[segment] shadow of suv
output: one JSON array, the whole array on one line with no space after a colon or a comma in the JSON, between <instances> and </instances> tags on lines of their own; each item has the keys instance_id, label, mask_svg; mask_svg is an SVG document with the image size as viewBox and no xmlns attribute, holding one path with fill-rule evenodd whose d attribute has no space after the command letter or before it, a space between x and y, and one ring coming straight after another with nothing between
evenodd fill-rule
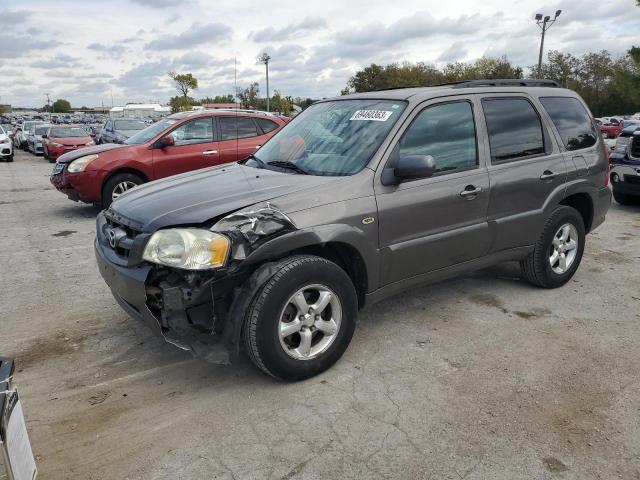
<instances>
[{"instance_id":1,"label":"shadow of suv","mask_svg":"<svg viewBox=\"0 0 640 480\"><path fill-rule=\"evenodd\" d=\"M608 165L603 143L592 116L579 96L546 80L468 81L449 85L354 94L317 102L288 124L249 158L239 163L214 167L147 184L123 194L98 216L95 250L100 272L118 302L131 316L146 322L169 342L211 362L228 363L243 345L252 361L266 373L281 379L298 380L318 374L339 360L353 336L358 308L412 287L504 261L519 260L525 280L544 288L560 287L574 275L580 263L585 245L585 235L602 223L611 204Z\"/></svg>"}]
</instances>

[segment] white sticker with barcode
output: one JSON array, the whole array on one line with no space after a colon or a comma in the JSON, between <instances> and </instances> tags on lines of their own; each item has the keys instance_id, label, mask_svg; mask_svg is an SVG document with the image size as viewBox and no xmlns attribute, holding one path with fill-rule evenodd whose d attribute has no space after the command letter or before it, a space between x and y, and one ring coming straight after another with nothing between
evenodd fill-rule
<instances>
[{"instance_id":1,"label":"white sticker with barcode","mask_svg":"<svg viewBox=\"0 0 640 480\"><path fill-rule=\"evenodd\" d=\"M387 121L394 112L390 111L376 110L357 110L350 119L352 121Z\"/></svg>"}]
</instances>

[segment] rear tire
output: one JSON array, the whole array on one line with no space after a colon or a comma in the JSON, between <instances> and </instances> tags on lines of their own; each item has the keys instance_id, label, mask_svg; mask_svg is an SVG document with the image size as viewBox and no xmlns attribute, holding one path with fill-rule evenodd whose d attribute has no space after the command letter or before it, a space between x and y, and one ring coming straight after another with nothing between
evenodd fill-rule
<instances>
[{"instance_id":1,"label":"rear tire","mask_svg":"<svg viewBox=\"0 0 640 480\"><path fill-rule=\"evenodd\" d=\"M584 249L585 241L585 231L584 222L580 213L570 206L559 206L552 213L546 223L532 253L520 262L523 278L531 284L545 288L556 288L562 286L572 278L580 264Z\"/></svg>"},{"instance_id":2,"label":"rear tire","mask_svg":"<svg viewBox=\"0 0 640 480\"><path fill-rule=\"evenodd\" d=\"M357 297L353 283L344 270L334 263L320 257L307 255L296 255L281 261L272 268L276 273L266 280L252 301L246 313L243 329L243 337L247 354L255 365L268 375L287 381L297 381L317 375L334 365L348 347L354 332L357 313Z\"/></svg>"},{"instance_id":3,"label":"rear tire","mask_svg":"<svg viewBox=\"0 0 640 480\"><path fill-rule=\"evenodd\" d=\"M621 193L614 190L613 192L613 196L617 203L621 205L627 206L634 205L640 205L640 197L632 195L626 194Z\"/></svg>"},{"instance_id":4,"label":"rear tire","mask_svg":"<svg viewBox=\"0 0 640 480\"><path fill-rule=\"evenodd\" d=\"M104 184L102 192L102 208L107 209L116 198L126 191L134 187L145 183L144 179L138 175L131 173L121 173L113 176Z\"/></svg>"}]
</instances>

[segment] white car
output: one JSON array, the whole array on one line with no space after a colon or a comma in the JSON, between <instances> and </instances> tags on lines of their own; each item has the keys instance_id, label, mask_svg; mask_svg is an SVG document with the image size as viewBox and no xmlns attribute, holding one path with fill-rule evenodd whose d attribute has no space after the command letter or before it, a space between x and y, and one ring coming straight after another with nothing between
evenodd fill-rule
<instances>
[{"instance_id":1,"label":"white car","mask_svg":"<svg viewBox=\"0 0 640 480\"><path fill-rule=\"evenodd\" d=\"M47 132L52 125L40 123L35 125L32 125L27 135L27 139L28 151L36 155L44 155L44 148L42 135L46 135Z\"/></svg>"},{"instance_id":2,"label":"white car","mask_svg":"<svg viewBox=\"0 0 640 480\"><path fill-rule=\"evenodd\" d=\"M0 128L0 159L9 162L13 162L13 145L8 133L1 125Z\"/></svg>"}]
</instances>

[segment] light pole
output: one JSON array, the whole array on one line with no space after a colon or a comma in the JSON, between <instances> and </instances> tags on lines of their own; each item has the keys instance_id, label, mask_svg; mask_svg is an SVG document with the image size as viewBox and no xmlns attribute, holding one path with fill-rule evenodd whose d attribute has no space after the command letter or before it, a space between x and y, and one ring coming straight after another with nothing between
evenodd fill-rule
<instances>
[{"instance_id":1,"label":"light pole","mask_svg":"<svg viewBox=\"0 0 640 480\"><path fill-rule=\"evenodd\" d=\"M50 100L49 95L50 94L46 93L47 101L47 110L49 114L49 119L51 119L51 113Z\"/></svg>"},{"instance_id":2,"label":"light pole","mask_svg":"<svg viewBox=\"0 0 640 480\"><path fill-rule=\"evenodd\" d=\"M539 13L535 15L536 24L542 29L539 55L538 68L538 77L541 78L541 73L543 53L544 45L545 34L546 32L561 14L562 10L557 10L553 19L549 16L545 16Z\"/></svg>"},{"instance_id":3,"label":"light pole","mask_svg":"<svg viewBox=\"0 0 640 480\"><path fill-rule=\"evenodd\" d=\"M263 54L262 54L258 57L258 61L265 64L266 72L266 85L267 105L267 111L270 111L270 106L269 83L269 70L268 65L271 58L265 51Z\"/></svg>"}]
</instances>

